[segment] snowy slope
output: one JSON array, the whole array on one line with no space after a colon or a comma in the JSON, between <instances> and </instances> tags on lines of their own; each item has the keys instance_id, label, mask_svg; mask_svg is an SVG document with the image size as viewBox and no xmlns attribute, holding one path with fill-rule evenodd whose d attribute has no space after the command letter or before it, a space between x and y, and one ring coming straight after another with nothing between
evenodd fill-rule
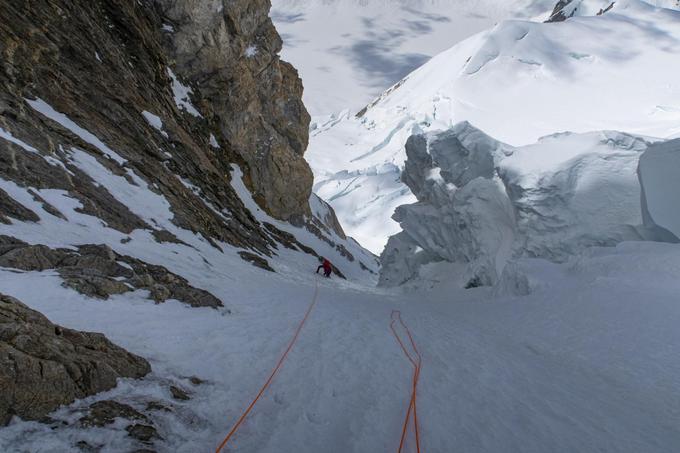
<instances>
[{"instance_id":1,"label":"snowy slope","mask_svg":"<svg viewBox=\"0 0 680 453\"><path fill-rule=\"evenodd\" d=\"M549 11L554 5L554 0L273 0L271 16L284 41L282 56L285 60L292 62L299 71L305 87L304 101L313 116L337 113L345 109L357 112L384 90L435 55L456 43L509 17L530 17Z\"/></svg>"},{"instance_id":2,"label":"snowy slope","mask_svg":"<svg viewBox=\"0 0 680 453\"><path fill-rule=\"evenodd\" d=\"M603 16L575 17L565 22L548 24L521 20L508 20L443 52L390 89L359 118L347 113L315 125L307 157L315 172L315 191L334 206L348 233L375 252L381 250L388 236L397 232L399 227L389 218L395 207L415 200L399 180L405 157L403 146L409 136L416 132L447 128L462 120L467 120L495 138L512 145L532 143L542 136L561 131L615 130L663 138L680 134L680 82L676 75L680 72L680 11L659 9L637 0L622 0Z\"/></svg>"},{"instance_id":3,"label":"snowy slope","mask_svg":"<svg viewBox=\"0 0 680 453\"><path fill-rule=\"evenodd\" d=\"M535 289L528 297L495 296L486 289L465 292L446 288L430 293L395 294L321 281L319 303L276 379L235 437L229 451L254 452L355 453L396 451L410 391L411 369L389 329L390 310L399 308L425 358L417 400L423 452L444 453L453 451L528 453L591 451L610 453L668 453L680 443L680 430L674 421L680 416L680 387L678 361L680 310L677 301L680 246L632 242L613 249L602 249L562 267L533 259L522 264ZM175 258L182 273L230 302L232 315L208 309L192 309L173 302L153 306L140 294L103 301L88 299L60 286L60 279L49 271L21 273L0 269L0 291L22 298L62 325L102 332L122 346L150 359L155 373L142 381L123 381L116 389L53 412L54 424L16 421L0 431L0 451L42 453L77 452L77 441L103 446L102 453L128 452L138 448L119 426L85 429L74 426L53 430L63 420L76 421L91 401L112 398L144 411L149 401L159 401L171 409L150 414L164 439L153 444L158 453L213 452L271 370L313 295L314 281L305 275L272 275L265 279L255 268L235 265L223 255L209 257L220 272L206 272L194 263L191 254ZM167 392L168 381L191 392L191 400L178 402ZM206 383L193 385L187 376L198 376ZM408 451L416 451L409 437Z\"/></svg>"},{"instance_id":4,"label":"snowy slope","mask_svg":"<svg viewBox=\"0 0 680 453\"><path fill-rule=\"evenodd\" d=\"M69 162L106 189L118 200L143 219L174 234L181 241L176 244L160 243L154 240L150 230L136 229L128 235L108 226L98 218L81 212L82 204L63 190L26 188L0 178L0 187L14 199L40 215L40 222L27 222L15 220L8 224L0 224L0 235L11 236L32 244L43 244L54 248L61 247L69 248L81 244L104 244L121 254L132 256L147 262L166 266L171 269L178 265L178 273L187 272L173 255L194 256L188 260L201 264L191 273L214 272L213 259L228 260L232 257L238 259L238 249L225 243L217 247L202 236L177 226L173 223L174 215L166 199L152 190L133 170L128 169L124 176L116 175L92 156L78 149L72 149L68 154ZM334 232L327 233L336 242L343 245L357 259L349 260L339 249L306 230L271 218L258 207L242 180L242 171L237 167L233 167L233 186L245 205L259 221L269 223L293 235L303 244L314 249L337 265L344 274L352 279L371 281L377 267L376 258L353 241L338 237ZM282 246L276 252L274 270L286 269L291 263L304 263L303 267L315 268L316 258L297 250L293 252ZM42 202L32 194L37 193L65 215L61 218L46 210ZM0 139L17 141L8 133L0 129ZM37 152L24 143L20 142L27 152ZM183 183L200 194L198 189L184 180ZM59 160L53 159L53 165L63 165ZM113 156L119 157L115 152L106 147ZM46 106L41 105L44 111L48 111ZM365 263L366 268L360 265L360 261ZM226 218L229 214L220 213Z\"/></svg>"}]
</instances>

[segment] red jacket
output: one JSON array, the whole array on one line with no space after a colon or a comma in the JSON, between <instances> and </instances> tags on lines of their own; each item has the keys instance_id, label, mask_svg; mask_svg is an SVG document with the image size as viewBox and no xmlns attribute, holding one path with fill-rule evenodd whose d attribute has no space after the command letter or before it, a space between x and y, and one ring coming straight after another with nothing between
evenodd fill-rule
<instances>
[{"instance_id":1,"label":"red jacket","mask_svg":"<svg viewBox=\"0 0 680 453\"><path fill-rule=\"evenodd\" d=\"M329 260L325 259L324 260L322 265L324 269L324 270L328 271L332 269L332 266Z\"/></svg>"}]
</instances>

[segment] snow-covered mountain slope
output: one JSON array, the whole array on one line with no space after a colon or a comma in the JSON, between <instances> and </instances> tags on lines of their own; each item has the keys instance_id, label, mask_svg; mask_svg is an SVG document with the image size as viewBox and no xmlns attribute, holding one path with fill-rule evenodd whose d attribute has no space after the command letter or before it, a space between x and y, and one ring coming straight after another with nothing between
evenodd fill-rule
<instances>
[{"instance_id":1,"label":"snow-covered mountain slope","mask_svg":"<svg viewBox=\"0 0 680 453\"><path fill-rule=\"evenodd\" d=\"M618 130L636 134L665 138L680 134L680 82L676 75L680 72L680 11L656 8L639 0L621 0L608 13L598 16L578 16L561 23L542 23L523 20L509 20L464 41L439 55L392 87L358 116L347 113L313 124L308 157L315 173L315 192L334 206L346 230L373 251L380 251L389 236L400 229L390 218L395 207L415 201L414 197L399 180L405 158L404 143L413 133L450 127L459 121L467 120L495 138L512 145L532 143L542 136L564 131Z\"/></svg>"},{"instance_id":2,"label":"snow-covered mountain slope","mask_svg":"<svg viewBox=\"0 0 680 453\"><path fill-rule=\"evenodd\" d=\"M300 72L305 88L304 101L313 116L337 113L346 109L356 112L387 88L440 52L460 41L493 25L503 19L514 17L530 17L546 12L554 6L554 0L273 0L271 16L284 41L282 55L284 59L293 63Z\"/></svg>"},{"instance_id":3,"label":"snow-covered mountain slope","mask_svg":"<svg viewBox=\"0 0 680 453\"><path fill-rule=\"evenodd\" d=\"M407 158L403 179L418 199L417 203L398 207L394 216L404 231L390 238L382 257L381 284L391 286L426 279L427 265L446 262L449 269L457 269L445 278L448 283L455 278L460 286L497 284L509 260L525 257L541 258L555 262L563 262L594 246L612 246L624 241L653 238L643 225L637 169L641 154L652 144L650 140L614 132L580 134L564 133L543 138L537 144L514 148L496 141L467 123L462 123L449 130L414 136L406 143ZM667 205L657 204L654 211L660 220L675 212ZM669 167L666 179L678 173L678 168ZM668 157L677 159L673 149Z\"/></svg>"},{"instance_id":4,"label":"snow-covered mountain slope","mask_svg":"<svg viewBox=\"0 0 680 453\"><path fill-rule=\"evenodd\" d=\"M680 245L629 242L616 248L598 249L564 266L537 260L523 260L519 276L531 283L532 292L524 297L496 296L487 288L463 291L444 287L430 293L387 293L320 279L319 301L282 369L236 435L229 449L246 452L355 453L397 451L413 373L389 327L391 309L399 309L425 359L417 393L422 451L435 453L478 452L544 453L548 452L669 453L680 444L680 430L676 423L680 401L678 377L680 262ZM73 328L100 331L130 351L150 359L154 372L142 381L122 380L115 390L58 409L47 423L15 421L0 430L0 452L80 452L87 444L114 453L153 448L160 452L188 453L213 451L251 400L277 360L314 294L314 280L297 272L267 276L237 259L216 252L208 257L214 268L207 272L197 251L171 259L184 275L228 301L231 312L189 308L173 301L158 305L146 302L142 292L97 302L61 286L59 277L50 271L22 273L0 268L0 291L25 300L54 321ZM124 418L106 426L86 428L77 423L92 402L110 399L128 404L153 422L162 438L142 447L126 434ZM189 400L175 400L167 387L171 383L188 393ZM410 434L407 446L416 450Z\"/></svg>"}]
</instances>

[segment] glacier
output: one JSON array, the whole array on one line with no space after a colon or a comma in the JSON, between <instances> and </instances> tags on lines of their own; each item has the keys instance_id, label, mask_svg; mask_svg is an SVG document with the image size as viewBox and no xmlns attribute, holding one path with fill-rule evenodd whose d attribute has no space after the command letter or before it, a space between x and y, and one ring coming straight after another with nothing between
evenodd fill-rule
<instances>
[{"instance_id":1,"label":"glacier","mask_svg":"<svg viewBox=\"0 0 680 453\"><path fill-rule=\"evenodd\" d=\"M642 217L637 170L641 155L656 143L655 139L608 131L581 134L565 133L550 135L531 145L514 147L495 140L464 121L447 131L434 131L412 136L406 143L406 159L402 180L417 197L417 202L398 207L393 217L403 231L389 240L382 257L381 286L395 286L421 279L420 268L431 263L453 263L458 265L457 271L442 274L444 279L457 278L461 286L493 285L498 282L508 261L520 258L540 258L559 264L596 246L613 246L622 242L649 239L652 235ZM677 177L679 166L669 166L661 156L659 165L666 165L668 177ZM663 212L677 212L666 205L657 208ZM640 167L646 172L647 164ZM656 175L649 178L659 181Z\"/></svg>"}]
</instances>

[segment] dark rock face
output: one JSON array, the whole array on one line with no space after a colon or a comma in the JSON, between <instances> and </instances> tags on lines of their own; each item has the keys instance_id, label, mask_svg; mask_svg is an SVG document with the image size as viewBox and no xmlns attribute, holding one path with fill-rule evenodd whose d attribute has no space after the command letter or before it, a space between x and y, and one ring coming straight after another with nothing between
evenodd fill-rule
<instances>
[{"instance_id":1,"label":"dark rock face","mask_svg":"<svg viewBox=\"0 0 680 453\"><path fill-rule=\"evenodd\" d=\"M81 206L74 211L100 219L108 227L127 234L140 229L150 231L158 242L182 242L153 219L143 218L119 192L100 183L98 174L84 171L74 156L86 155L107 172L137 187L143 186L167 200L174 225L201 235L218 250L222 242L249 252L249 262L267 269L262 261L275 254L277 238L246 209L230 182L233 165L240 166L256 201L269 215L307 228L329 244L334 232L342 241L346 238L331 208L323 203L321 218L313 217L309 204L313 174L302 157L308 141L309 117L301 101L302 85L294 69L277 57L282 43L268 16L269 0L97 0L75 3L63 0L27 2L0 0L3 16L0 26L0 125L6 138L0 137L0 178L26 190L43 210L26 206L0 189L0 222L39 222L48 214L63 220L72 220L40 196L40 190L57 189ZM35 107L47 106L74 124L74 128ZM158 117L160 130L144 118L149 113ZM342 243L337 245L339 251L352 260ZM186 90L183 100L177 94L178 84Z\"/></svg>"},{"instance_id":2,"label":"dark rock face","mask_svg":"<svg viewBox=\"0 0 680 453\"><path fill-rule=\"evenodd\" d=\"M77 3L62 1L19 2L0 0L4 20L0 24L0 127L37 152L27 152L21 145L0 138L0 177L23 187L63 190L82 204L81 212L101 218L109 226L127 234L136 229L158 230L147 224L70 160L73 148L91 154L112 173L129 178L130 171L169 201L176 225L215 240L268 255L273 242L239 200L230 184L231 163L242 165L259 202L274 216L285 219L307 214L312 175L302 157L307 140L308 117L301 102L302 86L293 69L276 57L281 42L267 16L269 4L265 1L224 1L224 11L204 20L180 12L195 13L210 2L169 2L105 0ZM26 101L39 98L92 134L126 161L122 163L105 156L100 149L29 106ZM169 69L193 88L193 99L202 116L193 116L176 105ZM37 215L0 192L1 222L10 218L37 221ZM148 110L162 119L165 136L145 121L141 113ZM163 31L163 23L177 23L177 34ZM259 50L253 58L245 57L246 47L252 44ZM220 147L210 146L211 133L219 139ZM182 31L184 27L199 36L199 42ZM191 191L177 176L196 187ZM59 214L55 207L45 206L46 211ZM217 48L208 45L214 35ZM218 212L230 212L228 219Z\"/></svg>"},{"instance_id":3,"label":"dark rock face","mask_svg":"<svg viewBox=\"0 0 680 453\"><path fill-rule=\"evenodd\" d=\"M562 22L566 20L574 15L576 10L574 9L569 15L565 14L564 9L567 6L572 3L573 0L559 0L553 10L549 18L546 22L549 23L558 22Z\"/></svg>"},{"instance_id":4,"label":"dark rock face","mask_svg":"<svg viewBox=\"0 0 680 453\"><path fill-rule=\"evenodd\" d=\"M101 334L75 331L55 325L44 316L11 297L0 295L0 389L0 424L6 424L13 415L32 420L40 419L61 405L70 403L77 399L116 387L116 380L121 377L141 378L152 371L147 361L126 351L112 343Z\"/></svg>"},{"instance_id":5,"label":"dark rock face","mask_svg":"<svg viewBox=\"0 0 680 453\"><path fill-rule=\"evenodd\" d=\"M249 185L261 207L276 218L287 220L310 214L308 204L313 176L302 156L307 146L310 118L302 102L302 84L295 69L278 58L282 42L269 17L270 0L159 0L162 14L174 28L174 32L164 34L165 49L174 61L175 72L195 86L196 104L217 128L219 141L235 152L247 164Z\"/></svg>"},{"instance_id":6,"label":"dark rock face","mask_svg":"<svg viewBox=\"0 0 680 453\"><path fill-rule=\"evenodd\" d=\"M274 270L265 259L255 254L245 251L240 251L239 256L244 260L250 262L256 267L272 272L274 272Z\"/></svg>"},{"instance_id":7,"label":"dark rock face","mask_svg":"<svg viewBox=\"0 0 680 453\"><path fill-rule=\"evenodd\" d=\"M130 406L113 400L104 400L92 404L88 415L80 419L80 425L87 427L100 427L105 426L114 422L116 418L123 418L128 420L139 421L148 423L149 421L147 417Z\"/></svg>"},{"instance_id":8,"label":"dark rock face","mask_svg":"<svg viewBox=\"0 0 680 453\"><path fill-rule=\"evenodd\" d=\"M146 263L134 258L115 253L110 247L103 245L81 245L77 251L65 249L51 249L43 245L30 245L6 236L0 236L0 266L30 271L40 271L48 269L56 269L64 280L64 285L72 288L80 293L94 298L105 299L115 294L121 294L138 289L146 289L150 291L150 297L158 304L170 299L175 299L195 307L220 307L224 304L209 292L193 287L183 278L169 271L165 267Z\"/></svg>"},{"instance_id":9,"label":"dark rock face","mask_svg":"<svg viewBox=\"0 0 680 453\"><path fill-rule=\"evenodd\" d=\"M578 5L568 13L566 11L566 7L572 5L574 2L574 0L559 0L553 10L548 20L546 20L546 23L562 22L572 17L577 13L579 5ZM598 16L606 13L613 9L616 3L617 2L613 1L605 8L601 8L597 13Z\"/></svg>"}]
</instances>

